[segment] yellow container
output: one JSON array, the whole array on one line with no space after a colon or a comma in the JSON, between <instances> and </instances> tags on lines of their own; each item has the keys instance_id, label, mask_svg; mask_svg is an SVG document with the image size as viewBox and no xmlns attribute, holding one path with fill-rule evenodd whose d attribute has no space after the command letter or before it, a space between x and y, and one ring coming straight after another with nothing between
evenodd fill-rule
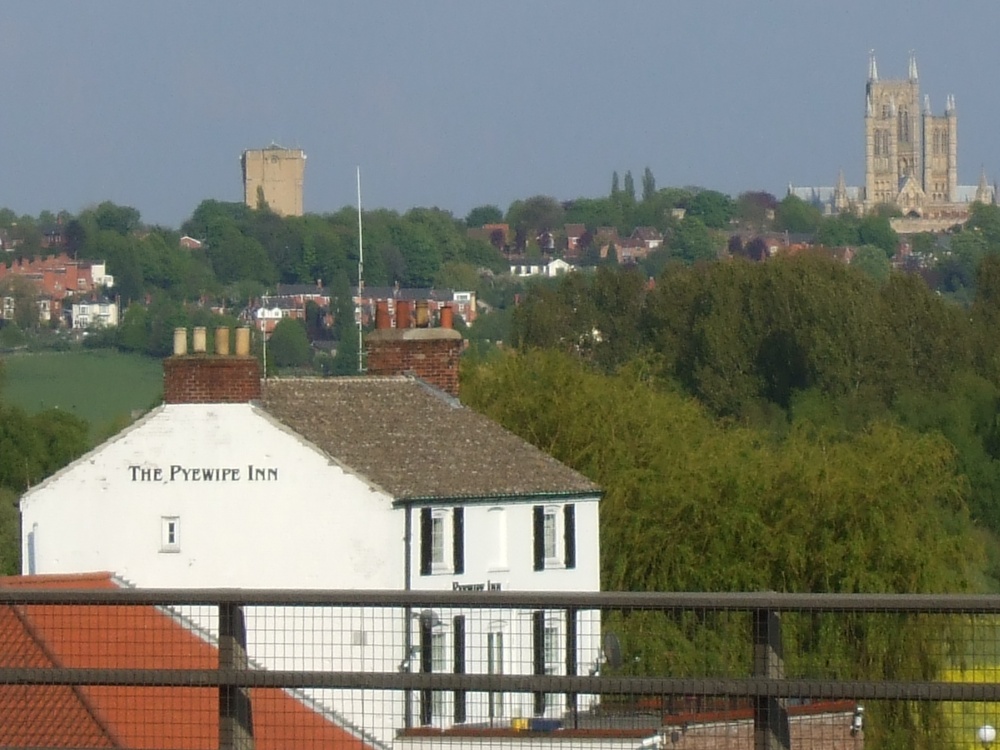
<instances>
[{"instance_id":1,"label":"yellow container","mask_svg":"<svg viewBox=\"0 0 1000 750\"><path fill-rule=\"evenodd\" d=\"M527 718L513 718L512 721L512 729L515 731L526 731L529 726L529 722Z\"/></svg>"}]
</instances>

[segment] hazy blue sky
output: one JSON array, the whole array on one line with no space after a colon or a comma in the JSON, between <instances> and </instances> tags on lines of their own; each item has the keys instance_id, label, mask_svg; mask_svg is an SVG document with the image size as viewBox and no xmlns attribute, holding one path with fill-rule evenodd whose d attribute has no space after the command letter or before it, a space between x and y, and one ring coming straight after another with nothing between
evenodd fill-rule
<instances>
[{"instance_id":1,"label":"hazy blue sky","mask_svg":"<svg viewBox=\"0 0 1000 750\"><path fill-rule=\"evenodd\" d=\"M840 167L851 185L863 181L863 108L868 49L875 48L882 78L905 76L909 49L916 50L923 89L940 115L948 93L955 93L959 118L959 182L975 184L981 167L1000 178L997 144L1000 102L995 81L1000 4L993 2L745 0L693 1L532 0L423 2L202 0L158 2L127 0L7 0L0 11L0 165L0 205L25 213L64 209L74 212L105 199L138 207L146 221L178 226L204 198L241 200L239 154L275 142L306 150L305 207L310 212L328 212L354 202L355 166L361 165L365 207L440 206L462 218L473 206L544 194L561 199L606 194L613 171L652 169L659 186L697 184L730 193L762 188L783 196L787 184L832 184Z\"/></svg>"}]
</instances>

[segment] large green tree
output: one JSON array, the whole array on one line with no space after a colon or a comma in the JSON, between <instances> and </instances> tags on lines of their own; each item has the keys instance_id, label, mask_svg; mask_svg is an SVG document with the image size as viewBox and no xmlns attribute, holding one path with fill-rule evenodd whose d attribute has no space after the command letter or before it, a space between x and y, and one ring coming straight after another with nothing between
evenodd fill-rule
<instances>
[{"instance_id":1,"label":"large green tree","mask_svg":"<svg viewBox=\"0 0 1000 750\"><path fill-rule=\"evenodd\" d=\"M305 326L302 321L284 317L276 326L267 342L269 358L273 358L274 364L280 368L293 368L305 366L309 361L311 352Z\"/></svg>"}]
</instances>

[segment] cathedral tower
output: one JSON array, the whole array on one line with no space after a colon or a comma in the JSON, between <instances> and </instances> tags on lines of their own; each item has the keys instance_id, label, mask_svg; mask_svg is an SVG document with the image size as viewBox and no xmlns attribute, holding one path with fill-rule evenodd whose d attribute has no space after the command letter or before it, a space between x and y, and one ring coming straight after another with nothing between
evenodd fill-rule
<instances>
[{"instance_id":1,"label":"cathedral tower","mask_svg":"<svg viewBox=\"0 0 1000 750\"><path fill-rule=\"evenodd\" d=\"M869 59L869 73L866 88L866 187L865 198L866 204L890 203L895 201L907 178L913 177L922 183L923 139L923 122L920 116L920 96L916 58L911 53L907 80L879 80L874 52Z\"/></svg>"}]
</instances>

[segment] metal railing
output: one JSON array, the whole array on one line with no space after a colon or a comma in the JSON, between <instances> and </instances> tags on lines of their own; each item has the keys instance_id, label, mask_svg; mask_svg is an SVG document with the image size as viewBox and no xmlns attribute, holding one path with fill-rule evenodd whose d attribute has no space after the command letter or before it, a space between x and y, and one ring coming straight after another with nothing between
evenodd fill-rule
<instances>
[{"instance_id":1,"label":"metal railing","mask_svg":"<svg viewBox=\"0 0 1000 750\"><path fill-rule=\"evenodd\" d=\"M136 746L261 748L294 745L333 747L506 747L529 741L579 747L757 748L854 747L860 742L886 748L975 745L978 730L1000 722L1000 598L983 596L566 593L84 589L0 589L0 746L22 746L19 736L57 743L25 723L42 720L35 710L78 700L80 708L64 711L70 747L93 729L75 714L92 716L95 725L121 747L137 735ZM190 733L173 725L194 716Z\"/></svg>"}]
</instances>

